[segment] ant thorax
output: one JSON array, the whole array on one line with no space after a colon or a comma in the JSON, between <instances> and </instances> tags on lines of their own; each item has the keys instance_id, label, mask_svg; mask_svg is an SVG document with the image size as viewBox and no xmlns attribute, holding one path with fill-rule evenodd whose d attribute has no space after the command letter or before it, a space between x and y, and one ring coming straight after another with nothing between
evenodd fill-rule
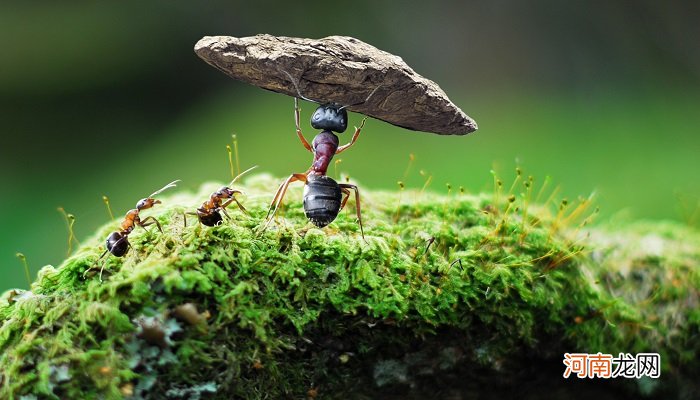
<instances>
[{"instance_id":1,"label":"ant thorax","mask_svg":"<svg viewBox=\"0 0 700 400\"><path fill-rule=\"evenodd\" d=\"M213 210L217 208L221 205L221 199L217 194L217 192L215 192L210 195L210 198L203 203L200 209L207 210Z\"/></svg>"},{"instance_id":2,"label":"ant thorax","mask_svg":"<svg viewBox=\"0 0 700 400\"><path fill-rule=\"evenodd\" d=\"M339 139L336 134L329 130L324 130L315 136L312 142L312 146L315 151L319 151L319 146L332 146L334 153L339 145Z\"/></svg>"},{"instance_id":3,"label":"ant thorax","mask_svg":"<svg viewBox=\"0 0 700 400\"><path fill-rule=\"evenodd\" d=\"M127 212L123 221L121 225L122 230L130 232L134 227L134 226L140 222L139 213L139 209L132 209Z\"/></svg>"},{"instance_id":4,"label":"ant thorax","mask_svg":"<svg viewBox=\"0 0 700 400\"><path fill-rule=\"evenodd\" d=\"M314 160L311 168L313 172L321 175L325 175L328 167L339 145L339 139L334 133L328 130L324 130L315 137L312 143L314 151Z\"/></svg>"}]
</instances>

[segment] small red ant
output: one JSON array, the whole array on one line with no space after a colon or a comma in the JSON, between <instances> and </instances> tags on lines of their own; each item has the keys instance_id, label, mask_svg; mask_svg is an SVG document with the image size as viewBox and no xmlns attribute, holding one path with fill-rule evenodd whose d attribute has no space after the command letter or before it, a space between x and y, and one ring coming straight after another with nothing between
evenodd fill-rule
<instances>
[{"instance_id":1,"label":"small red ant","mask_svg":"<svg viewBox=\"0 0 700 400\"><path fill-rule=\"evenodd\" d=\"M242 191L231 189L234 183L242 176L258 166L254 166L235 176L228 186L224 186L211 194L209 199L202 204L196 211L196 213L189 212L190 215L197 215L201 224L208 226L216 226L222 222L222 218L221 211L226 217L230 219L226 209L233 201L247 216L248 213L244 206L236 199L235 195L244 193Z\"/></svg>"},{"instance_id":2,"label":"small red ant","mask_svg":"<svg viewBox=\"0 0 700 400\"><path fill-rule=\"evenodd\" d=\"M310 145L303 135L300 126L300 111L297 98L295 96L295 115L296 133L303 146L314 155L313 163L306 172L293 174L284 181L277 191L270 205L266 222L263 229L271 222L281 203L290 183L297 181L304 182L303 204L306 217L316 226L320 228L325 227L333 221L344 207L350 195L350 190L354 190L356 202L356 212L362 236L364 240L361 212L360 195L358 186L345 183L340 184L325 174L334 156L350 148L357 140L366 120L366 117L356 129L349 143L339 147L339 140L335 133L342 133L347 129L348 115L346 110L347 106L342 106L336 103L323 103L316 109L311 118L311 124L313 128L322 130L313 140ZM302 96L297 83L287 71L281 71L287 74L294 85L300 98L319 104L321 103ZM367 101L376 91L377 86L363 102Z\"/></svg>"},{"instance_id":3,"label":"small red ant","mask_svg":"<svg viewBox=\"0 0 700 400\"><path fill-rule=\"evenodd\" d=\"M153 198L153 197L170 188L175 187L179 179L168 184L162 188L156 191L146 198L139 200L135 209L132 209L127 212L121 224L121 230L113 232L106 238L106 251L99 257L101 258L108 252L117 257L121 257L125 255L129 248L130 244L128 240L128 236L136 226L140 226L145 229L149 225L155 224L162 234L162 227L155 217L151 216L147 217L142 220L139 215L140 211L151 208L156 204L160 204L162 202Z\"/></svg>"}]
</instances>

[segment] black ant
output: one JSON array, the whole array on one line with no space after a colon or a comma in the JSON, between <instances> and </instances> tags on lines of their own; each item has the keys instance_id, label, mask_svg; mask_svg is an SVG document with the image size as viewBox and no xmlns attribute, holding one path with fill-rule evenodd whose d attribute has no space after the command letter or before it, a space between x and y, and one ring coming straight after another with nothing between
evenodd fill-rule
<instances>
[{"instance_id":1,"label":"black ant","mask_svg":"<svg viewBox=\"0 0 700 400\"><path fill-rule=\"evenodd\" d=\"M231 189L231 186L243 175L258 167L254 166L234 177L228 186L224 186L211 194L209 199L203 203L201 207L197 208L196 213L186 213L192 215L197 215L201 224L208 226L215 226L221 223L223 219L221 213L222 212L230 219L226 209L233 201L246 215L249 215L244 206L236 199L235 195L244 193L242 191Z\"/></svg>"},{"instance_id":2,"label":"black ant","mask_svg":"<svg viewBox=\"0 0 700 400\"><path fill-rule=\"evenodd\" d=\"M156 204L160 204L162 202L153 198L155 196L166 190L175 186L179 179L168 184L162 188L156 191L146 198L139 200L135 209L132 209L127 212L121 224L121 230L113 232L106 238L106 251L99 257L101 258L108 252L117 257L121 257L125 255L129 248L130 244L128 240L128 236L136 226L140 226L145 229L149 225L155 224L162 234L162 227L155 217L151 216L147 217L142 220L139 215L140 211L151 208Z\"/></svg>"},{"instance_id":3,"label":"black ant","mask_svg":"<svg viewBox=\"0 0 700 400\"><path fill-rule=\"evenodd\" d=\"M350 189L354 190L356 202L356 212L363 240L364 236L361 215L360 194L357 186L345 183L338 183L326 175L327 169L331 162L334 155L339 154L351 147L356 141L365 123L366 117L356 129L349 143L339 147L339 137L334 133L343 133L347 128L348 115L346 110L347 106L342 106L336 103L328 103L322 104L316 109L311 118L311 126L322 131L316 135L310 145L303 135L300 126L300 111L297 98L295 96L295 115L296 133L305 148L314 154L313 164L305 173L296 173L291 175L282 183L271 202L267 217L267 221L263 229L271 222L280 205L290 183L297 181L304 182L303 206L306 217L317 227L322 228L330 224L344 207L350 195ZM318 102L307 98L301 95L296 81L285 71L281 71L287 74L294 85L300 98L319 104ZM362 103L366 101L377 91L377 86Z\"/></svg>"}]
</instances>

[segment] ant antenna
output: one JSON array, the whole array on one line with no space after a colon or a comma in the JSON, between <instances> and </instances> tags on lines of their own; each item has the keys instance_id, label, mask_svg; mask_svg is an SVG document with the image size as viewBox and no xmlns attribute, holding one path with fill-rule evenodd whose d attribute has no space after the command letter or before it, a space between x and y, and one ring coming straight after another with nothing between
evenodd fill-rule
<instances>
[{"instance_id":1,"label":"ant antenna","mask_svg":"<svg viewBox=\"0 0 700 400\"><path fill-rule=\"evenodd\" d=\"M149 196L147 197L151 198L157 195L170 188L175 187L177 183L181 181L181 180L178 179L168 184L162 188L156 191Z\"/></svg>"},{"instance_id":2,"label":"ant antenna","mask_svg":"<svg viewBox=\"0 0 700 400\"><path fill-rule=\"evenodd\" d=\"M234 177L232 181L230 182L229 187L233 186L234 183L242 176L252 170L258 167L257 165L256 165L242 172L235 177Z\"/></svg>"},{"instance_id":3,"label":"ant antenna","mask_svg":"<svg viewBox=\"0 0 700 400\"><path fill-rule=\"evenodd\" d=\"M349 107L362 104L368 101L382 85L380 84L368 95L366 99L360 102L348 105L343 106L338 109L339 111Z\"/></svg>"},{"instance_id":4,"label":"ant antenna","mask_svg":"<svg viewBox=\"0 0 700 400\"><path fill-rule=\"evenodd\" d=\"M290 80L293 84L297 92L299 98L301 98L304 100L318 104L322 104L318 101L316 101L308 98L302 95L299 88L297 80L296 80L285 70L280 69L278 70L284 73L288 76Z\"/></svg>"}]
</instances>

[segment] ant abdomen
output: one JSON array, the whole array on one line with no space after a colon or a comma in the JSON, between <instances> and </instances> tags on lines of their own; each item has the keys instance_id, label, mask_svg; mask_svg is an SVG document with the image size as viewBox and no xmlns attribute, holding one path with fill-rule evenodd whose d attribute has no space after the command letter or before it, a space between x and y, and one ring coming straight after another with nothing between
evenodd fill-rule
<instances>
[{"instance_id":1,"label":"ant abdomen","mask_svg":"<svg viewBox=\"0 0 700 400\"><path fill-rule=\"evenodd\" d=\"M199 220L203 225L213 227L211 226L216 226L222 223L223 219L221 214L216 210L208 211L204 211L198 208L197 215Z\"/></svg>"},{"instance_id":2,"label":"ant abdomen","mask_svg":"<svg viewBox=\"0 0 700 400\"><path fill-rule=\"evenodd\" d=\"M340 210L342 195L341 190L337 182L328 176L322 175L309 175L307 183L304 188L303 201L303 205L306 217L316 226L320 228L324 227L332 222L337 216Z\"/></svg>"},{"instance_id":3,"label":"ant abdomen","mask_svg":"<svg viewBox=\"0 0 700 400\"><path fill-rule=\"evenodd\" d=\"M112 254L117 257L122 257L127 253L129 246L128 236L119 231L115 231L110 234L106 240L106 247L108 251Z\"/></svg>"}]
</instances>

